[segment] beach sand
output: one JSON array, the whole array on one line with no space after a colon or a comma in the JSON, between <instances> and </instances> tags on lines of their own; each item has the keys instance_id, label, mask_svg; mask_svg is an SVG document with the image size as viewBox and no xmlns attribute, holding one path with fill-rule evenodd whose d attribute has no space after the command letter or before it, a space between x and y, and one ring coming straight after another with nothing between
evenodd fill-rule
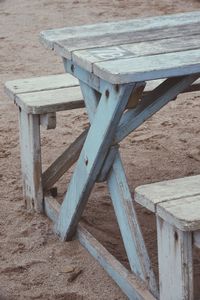
<instances>
[{"instance_id":1,"label":"beach sand","mask_svg":"<svg viewBox=\"0 0 200 300\"><path fill-rule=\"evenodd\" d=\"M19 299L44 299L77 300L81 299L94 300L122 300L127 299L118 287L98 264L77 241L67 242L61 242L53 232L52 224L45 216L26 212L23 201L20 165L18 118L18 111L16 106L8 99L3 90L4 81L20 78L60 73L64 72L61 59L52 52L45 49L38 41L39 32L46 29L147 16L159 15L196 10L200 10L200 1L180 0L176 1L168 0L141 1L135 0L92 1L36 0L32 1L26 0L0 0L0 300ZM192 175L200 173L200 127L199 123L200 115L200 93L192 93L179 96L177 100L170 103L158 113L125 139L121 145L121 152L131 192L133 193L135 187L141 184ZM106 185L101 183L96 185L91 195L82 219L88 230L115 256L126 266L128 266L126 255L124 250L115 218L112 205ZM82 110L58 113L58 124L56 130L42 131L42 145L44 169L79 135L88 123L87 114ZM139 218L156 274L157 268L156 235L154 215L136 205ZM58 198L61 199L66 190L73 168L58 182ZM199 257L195 256L195 273L197 286L195 291L200 290L200 252ZM68 282L70 275L69 268L78 268L83 272L72 282Z\"/></svg>"}]
</instances>

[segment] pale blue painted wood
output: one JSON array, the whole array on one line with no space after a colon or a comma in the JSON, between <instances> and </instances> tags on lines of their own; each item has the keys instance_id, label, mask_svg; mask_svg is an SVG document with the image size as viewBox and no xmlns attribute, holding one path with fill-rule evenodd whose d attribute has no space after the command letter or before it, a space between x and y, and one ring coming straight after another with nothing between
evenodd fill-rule
<instances>
[{"instance_id":1,"label":"pale blue painted wood","mask_svg":"<svg viewBox=\"0 0 200 300\"><path fill-rule=\"evenodd\" d=\"M96 37L105 39L109 37L112 46L112 36L119 35L126 35L131 33L133 36L139 31L141 34L147 31L151 32L160 29L171 28L173 33L173 27L180 27L188 24L199 26L200 18L200 12L196 11L197 12L192 12L177 14L161 16L156 16L148 18L127 20L104 23L92 24L83 26L79 26L69 27L47 30L40 33L40 41L47 47L54 50L55 43L61 41L65 44L70 47L70 42L72 43L76 40L77 47L73 50L80 49L79 41L87 39L90 40ZM162 38L161 34L159 38Z\"/></svg>"},{"instance_id":2,"label":"pale blue painted wood","mask_svg":"<svg viewBox=\"0 0 200 300\"><path fill-rule=\"evenodd\" d=\"M146 281L149 288L153 293L154 295L158 296L158 291L156 282L155 278L150 262L143 238L141 233L140 228L134 208L132 203L132 199L126 179L125 173L123 167L117 147L112 146L110 149L102 169L111 167L110 171L110 175L108 177L108 185L118 222L122 236L123 241L132 271L145 281ZM94 90L83 83L80 83L86 104L86 108L88 112L90 121L92 123L95 116L96 111L98 104L97 96ZM115 149L114 158L112 155L113 149ZM103 174L99 174L98 179L101 175ZM137 84L135 86L137 89Z\"/></svg>"},{"instance_id":3,"label":"pale blue painted wood","mask_svg":"<svg viewBox=\"0 0 200 300\"><path fill-rule=\"evenodd\" d=\"M192 83L200 77L200 73L192 75L184 76L169 79L160 85L154 92L152 91L147 94L143 98L143 102L135 109L130 109L123 115L117 130L114 142L118 143L121 141L129 134L164 106L178 95L190 87ZM73 64L71 61L64 59L63 60L66 72L73 74L81 81L87 84L97 91L102 92L108 84L103 80L101 80L93 74L86 71L74 64L74 72L71 71L71 67ZM161 93L159 95L155 95L158 91ZM149 105L144 106L144 103L149 104Z\"/></svg>"},{"instance_id":4,"label":"pale blue painted wood","mask_svg":"<svg viewBox=\"0 0 200 300\"><path fill-rule=\"evenodd\" d=\"M97 182L102 182L107 180L108 176L112 166L115 159L116 155L118 152L119 145L113 145L115 146L111 146L107 156L106 157L103 164L102 169L101 169L99 174L97 178Z\"/></svg>"},{"instance_id":5,"label":"pale blue painted wood","mask_svg":"<svg viewBox=\"0 0 200 300\"><path fill-rule=\"evenodd\" d=\"M69 185L67 193L62 204L55 230L60 235L62 239L71 239L76 229L77 224L84 209L91 190L94 184L113 139L117 125L126 106L133 87L132 85L121 85L117 91L111 84L109 90L104 90L92 124L90 128L84 145Z\"/></svg>"},{"instance_id":6,"label":"pale blue painted wood","mask_svg":"<svg viewBox=\"0 0 200 300\"><path fill-rule=\"evenodd\" d=\"M102 93L104 92L107 87L108 89L110 85L109 82L107 82L101 79L92 73L89 72L80 67L76 64L70 60L63 58L63 62L64 66L66 72L74 76L79 79L79 82L82 82L86 84L94 89L99 92Z\"/></svg>"},{"instance_id":7,"label":"pale blue painted wood","mask_svg":"<svg viewBox=\"0 0 200 300\"><path fill-rule=\"evenodd\" d=\"M158 251L159 273L160 297L161 300L194 300L194 293L193 272L193 255L192 246L193 240L192 233L179 230L179 229L167 222L166 222L157 215L157 231Z\"/></svg>"},{"instance_id":8,"label":"pale blue painted wood","mask_svg":"<svg viewBox=\"0 0 200 300\"><path fill-rule=\"evenodd\" d=\"M194 49L196 50L181 51L170 53L166 53L157 55L153 55L145 56L123 59L117 59L103 62L95 63L93 66L93 73L99 77L114 84L120 84L132 82L137 81L144 81L165 78L180 76L198 73L200 72L200 49Z\"/></svg>"},{"instance_id":9,"label":"pale blue painted wood","mask_svg":"<svg viewBox=\"0 0 200 300\"><path fill-rule=\"evenodd\" d=\"M132 109L128 111L122 116L118 129L116 133L115 140L116 144L122 140L129 134L143 123L155 113L158 111L170 101L174 99L180 93L191 85L199 76L199 74L195 74L193 75L185 76L181 77L173 78L167 80L158 87L147 96L144 96L140 104L136 109Z\"/></svg>"},{"instance_id":10,"label":"pale blue painted wood","mask_svg":"<svg viewBox=\"0 0 200 300\"><path fill-rule=\"evenodd\" d=\"M132 271L145 281L152 293L156 296L158 296L158 291L156 282L154 274L147 251L135 210L133 205L133 201L130 193L126 178L124 169L121 160L119 153L118 153L112 166L110 174L108 177L108 185L112 200L115 212L119 226L126 251L128 258Z\"/></svg>"},{"instance_id":11,"label":"pale blue painted wood","mask_svg":"<svg viewBox=\"0 0 200 300\"><path fill-rule=\"evenodd\" d=\"M86 109L88 114L88 117L90 121L91 124L93 120L95 115L96 111L100 98L101 94L96 91L83 82L81 81L79 81L81 90L82 92L83 97L85 104Z\"/></svg>"},{"instance_id":12,"label":"pale blue painted wood","mask_svg":"<svg viewBox=\"0 0 200 300\"><path fill-rule=\"evenodd\" d=\"M43 211L43 197L42 174L41 146L40 143L40 120L39 115L28 114L24 111L19 109L19 119L20 137L21 163L22 171L23 193L24 197L25 205L28 210L36 211L42 213Z\"/></svg>"},{"instance_id":13,"label":"pale blue painted wood","mask_svg":"<svg viewBox=\"0 0 200 300\"><path fill-rule=\"evenodd\" d=\"M132 274L115 258L86 230L83 226L79 224L77 230L76 237L80 242L88 251L100 264L107 272L111 277L119 286L129 299L134 300L156 300L147 289L141 281L140 283L138 279ZM55 223L57 220L60 208L60 204L52 197L45 197L44 201L45 203L44 207L46 215Z\"/></svg>"},{"instance_id":14,"label":"pale blue painted wood","mask_svg":"<svg viewBox=\"0 0 200 300\"><path fill-rule=\"evenodd\" d=\"M111 42L113 45L113 40L105 46L103 48L99 38L100 45L102 46L95 45L95 41L93 39L94 45L93 49L85 40L85 49L83 50L73 51L72 56L72 60L77 64L90 72L94 72L93 71L94 64L107 61L109 65L110 60L120 60L120 62L125 59L144 56L153 55L163 54L200 48L200 41L199 28L196 26L192 27L190 26L183 29L184 28L174 28L170 32L168 27L167 30L167 34L165 31L157 32L158 38L151 38L152 32L147 32L142 36L143 42L137 42L141 37L141 32L139 36L133 34L128 41L128 36L126 36L128 44L125 42L121 36L121 40L119 44L114 46L110 46ZM63 56L65 56L66 51L69 50L69 46L62 46L62 42L58 44L60 45L56 45L56 52L60 54L62 48L64 53ZM121 67L121 73L123 73L123 67ZM152 33L155 35L155 32ZM57 48L61 48L58 50ZM133 69L134 71L134 64ZM200 28L200 22L199 25Z\"/></svg>"},{"instance_id":15,"label":"pale blue painted wood","mask_svg":"<svg viewBox=\"0 0 200 300\"><path fill-rule=\"evenodd\" d=\"M77 237L80 242L88 251L100 264L106 271L110 276L118 285L127 296L129 300L155 300L159 298L156 298L149 292L144 284L138 280L138 278L132 274L103 247L89 232L79 225L77 232Z\"/></svg>"}]
</instances>

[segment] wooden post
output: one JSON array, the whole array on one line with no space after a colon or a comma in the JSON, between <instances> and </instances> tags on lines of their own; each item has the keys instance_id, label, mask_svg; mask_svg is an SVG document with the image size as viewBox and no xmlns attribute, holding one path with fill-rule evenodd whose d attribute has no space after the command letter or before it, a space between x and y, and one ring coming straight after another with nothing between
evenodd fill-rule
<instances>
[{"instance_id":1,"label":"wooden post","mask_svg":"<svg viewBox=\"0 0 200 300\"><path fill-rule=\"evenodd\" d=\"M147 283L148 287L154 296L158 297L158 291L154 273L152 269L150 261L145 245L138 221L136 213L133 206L132 199L119 153L117 146L111 146L102 170L97 179L101 178L104 169L110 170L107 177L108 185L116 215L123 241L130 265L132 271ZM82 82L80 82L81 89L84 97L89 119L92 125L98 104L98 99L92 88L91 88ZM135 96L134 101L137 102L136 95L140 96L142 95L136 93L141 86L141 84L136 83L131 94ZM113 148L114 150L114 157L113 154ZM90 93L87 93L88 89ZM104 180L105 176L103 176Z\"/></svg>"},{"instance_id":2,"label":"wooden post","mask_svg":"<svg viewBox=\"0 0 200 300\"><path fill-rule=\"evenodd\" d=\"M115 86L110 85L108 89L107 87L102 94L98 107L79 158L75 170L68 187L68 190L61 207L57 223L55 229L58 234L64 239L70 240L74 234L81 215L84 209L91 191L103 164L105 158L108 152L115 134L116 128L126 106L134 85L123 85L116 89Z\"/></svg>"},{"instance_id":3,"label":"wooden post","mask_svg":"<svg viewBox=\"0 0 200 300\"><path fill-rule=\"evenodd\" d=\"M159 273L160 289L160 300L193 300L193 274L192 251L192 232L184 232L171 225L157 216L157 224L158 246Z\"/></svg>"},{"instance_id":4,"label":"wooden post","mask_svg":"<svg viewBox=\"0 0 200 300\"><path fill-rule=\"evenodd\" d=\"M23 188L24 198L27 209L34 210L38 212L43 212L43 194L42 183L41 156L40 133L40 119L39 115L28 114L22 110L19 110L20 135L21 157L22 174L23 184Z\"/></svg>"}]
</instances>

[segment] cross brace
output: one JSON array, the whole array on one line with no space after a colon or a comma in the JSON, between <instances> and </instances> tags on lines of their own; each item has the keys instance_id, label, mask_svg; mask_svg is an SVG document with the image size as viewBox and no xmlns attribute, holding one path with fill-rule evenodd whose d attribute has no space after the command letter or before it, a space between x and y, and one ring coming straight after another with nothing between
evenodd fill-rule
<instances>
[{"instance_id":1,"label":"cross brace","mask_svg":"<svg viewBox=\"0 0 200 300\"><path fill-rule=\"evenodd\" d=\"M141 83L126 84L120 85L112 85L106 82L92 78L90 74L82 70L75 75L79 78L86 107L91 125L84 143L73 175L63 202L60 208L58 216L56 219L55 228L56 232L60 235L63 240L70 240L73 236L92 189L96 181L107 179L108 185L117 219L129 261L131 269L136 275L144 281L154 296L158 297L158 291L154 275L147 252L132 201L125 174L118 149L115 145L168 102L173 99L183 90L184 90L197 79L200 75L194 75L168 79L160 85L149 95L148 99L139 95L140 101L136 102L136 107L124 112L126 108L131 95L135 94L139 86L141 91ZM115 148L114 155L111 153Z\"/></svg>"}]
</instances>

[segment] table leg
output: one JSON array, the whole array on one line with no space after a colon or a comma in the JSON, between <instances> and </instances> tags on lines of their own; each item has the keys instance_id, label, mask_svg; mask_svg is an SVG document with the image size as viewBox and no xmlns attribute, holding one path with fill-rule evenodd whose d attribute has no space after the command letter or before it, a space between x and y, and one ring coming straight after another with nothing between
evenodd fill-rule
<instances>
[{"instance_id":1,"label":"table leg","mask_svg":"<svg viewBox=\"0 0 200 300\"><path fill-rule=\"evenodd\" d=\"M71 239L75 232L78 222L87 202L89 195L99 173L105 158L113 140L117 125L126 106L133 87L132 85L123 85L117 88L111 84L102 94L101 98L98 105L97 110L82 150L73 175L69 184L67 193L62 204L57 222L55 226L56 232L60 235L62 239L67 240Z\"/></svg>"},{"instance_id":2,"label":"table leg","mask_svg":"<svg viewBox=\"0 0 200 300\"><path fill-rule=\"evenodd\" d=\"M133 206L132 199L127 182L125 174L118 150L116 150L115 158L111 167L107 181L117 219L126 251L130 265L132 271L142 279L146 282L151 292L156 296L158 296L158 291L154 273L152 269L150 261L145 245L138 221L136 213ZM84 83L80 82L81 89L85 100L86 107L91 124L96 113L95 106L97 110L98 100L96 94L93 89L89 87ZM113 147L110 147L110 153L111 153ZM105 163L109 163L107 159ZM87 93L89 88L90 93ZM110 157L108 153L107 158Z\"/></svg>"}]
</instances>

